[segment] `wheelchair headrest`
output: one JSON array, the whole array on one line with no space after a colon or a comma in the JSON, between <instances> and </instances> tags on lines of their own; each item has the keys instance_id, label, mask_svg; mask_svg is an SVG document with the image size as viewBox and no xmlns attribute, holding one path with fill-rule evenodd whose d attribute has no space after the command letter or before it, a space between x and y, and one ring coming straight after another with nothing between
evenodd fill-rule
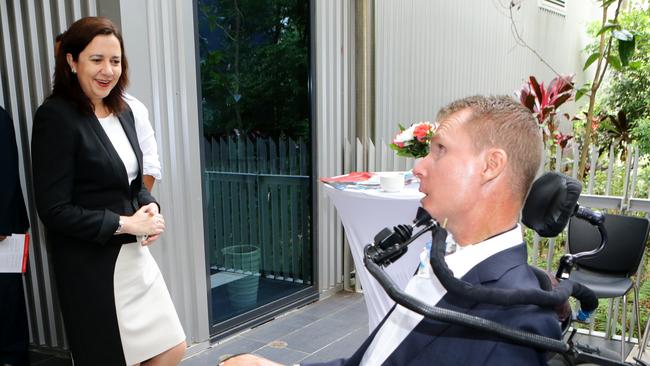
<instances>
[{"instance_id":1,"label":"wheelchair headrest","mask_svg":"<svg viewBox=\"0 0 650 366\"><path fill-rule=\"evenodd\" d=\"M570 217L574 214L577 202L582 189L581 183L572 178L556 172L548 172L537 179L532 186L523 208L522 215L522 221L525 225L538 233L541 237L555 237L563 230L568 223Z\"/></svg>"}]
</instances>

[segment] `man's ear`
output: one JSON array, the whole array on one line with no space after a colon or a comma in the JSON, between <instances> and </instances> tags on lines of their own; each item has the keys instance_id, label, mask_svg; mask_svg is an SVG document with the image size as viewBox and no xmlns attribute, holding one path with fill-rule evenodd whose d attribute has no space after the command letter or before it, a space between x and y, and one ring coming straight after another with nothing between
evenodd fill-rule
<instances>
[{"instance_id":1,"label":"man's ear","mask_svg":"<svg viewBox=\"0 0 650 366\"><path fill-rule=\"evenodd\" d=\"M508 158L507 154L503 149L497 148L490 148L485 151L485 163L483 171L483 178L484 182L488 182L493 180L501 175L505 170L507 166L508 162Z\"/></svg>"}]
</instances>

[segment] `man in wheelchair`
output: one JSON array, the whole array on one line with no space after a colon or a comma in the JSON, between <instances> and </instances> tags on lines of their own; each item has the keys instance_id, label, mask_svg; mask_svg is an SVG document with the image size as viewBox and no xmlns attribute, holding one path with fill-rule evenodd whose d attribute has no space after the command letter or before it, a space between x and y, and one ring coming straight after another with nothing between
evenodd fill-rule
<instances>
[{"instance_id":1,"label":"man in wheelchair","mask_svg":"<svg viewBox=\"0 0 650 366\"><path fill-rule=\"evenodd\" d=\"M474 96L451 103L440 111L437 118L439 127L432 140L430 153L414 169L414 173L420 180L420 189L425 195L421 204L430 215L446 225L446 229L453 234L459 249L444 259L455 276L472 285L504 289L539 289L538 279L527 264L527 254L521 228L518 223L524 202L540 165L542 147L541 133L533 115L518 102L507 96L486 97ZM488 333L457 325L432 320L397 304L350 359L330 361L326 365L546 365L546 355L544 351L514 343ZM494 321L509 327L560 340L561 332L555 310L532 305L494 305L476 302L447 292L433 273L425 253L417 273L408 284L405 292L425 303ZM271 361L251 355L242 355L228 360L223 365L276 365ZM437 235L447 235L444 230L434 231L434 243Z\"/></svg>"}]
</instances>

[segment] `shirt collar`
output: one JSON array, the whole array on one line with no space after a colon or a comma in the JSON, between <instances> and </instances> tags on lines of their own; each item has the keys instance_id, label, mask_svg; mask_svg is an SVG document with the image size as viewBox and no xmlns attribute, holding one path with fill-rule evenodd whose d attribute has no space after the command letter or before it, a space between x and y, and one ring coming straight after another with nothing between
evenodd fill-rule
<instances>
[{"instance_id":1,"label":"shirt collar","mask_svg":"<svg viewBox=\"0 0 650 366\"><path fill-rule=\"evenodd\" d=\"M454 273L456 277L461 277L473 267L493 255L520 244L523 243L522 229L519 223L517 226L511 230L483 241L476 244L463 247L459 246L456 252L446 256L445 260Z\"/></svg>"}]
</instances>

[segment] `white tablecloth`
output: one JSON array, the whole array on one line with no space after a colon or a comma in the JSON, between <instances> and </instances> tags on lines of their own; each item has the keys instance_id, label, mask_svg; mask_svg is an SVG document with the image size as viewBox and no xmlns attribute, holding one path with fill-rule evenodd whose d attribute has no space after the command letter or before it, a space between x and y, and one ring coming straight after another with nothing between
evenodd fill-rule
<instances>
[{"instance_id":1,"label":"white tablecloth","mask_svg":"<svg viewBox=\"0 0 650 366\"><path fill-rule=\"evenodd\" d=\"M343 224L350 247L356 270L356 277L363 287L364 297L368 310L370 332L376 327L394 304L380 285L366 269L363 263L363 249L367 243L371 243L375 235L385 227L391 228L399 224L409 224L414 219L423 194L418 191L417 183L406 186L402 191L395 193L387 193L377 189L356 190L350 189L339 190L325 184L326 191L336 208ZM431 240L430 235L425 234L408 247L407 253L394 263L384 269L402 290L416 271L419 261L419 255L427 242Z\"/></svg>"}]
</instances>

